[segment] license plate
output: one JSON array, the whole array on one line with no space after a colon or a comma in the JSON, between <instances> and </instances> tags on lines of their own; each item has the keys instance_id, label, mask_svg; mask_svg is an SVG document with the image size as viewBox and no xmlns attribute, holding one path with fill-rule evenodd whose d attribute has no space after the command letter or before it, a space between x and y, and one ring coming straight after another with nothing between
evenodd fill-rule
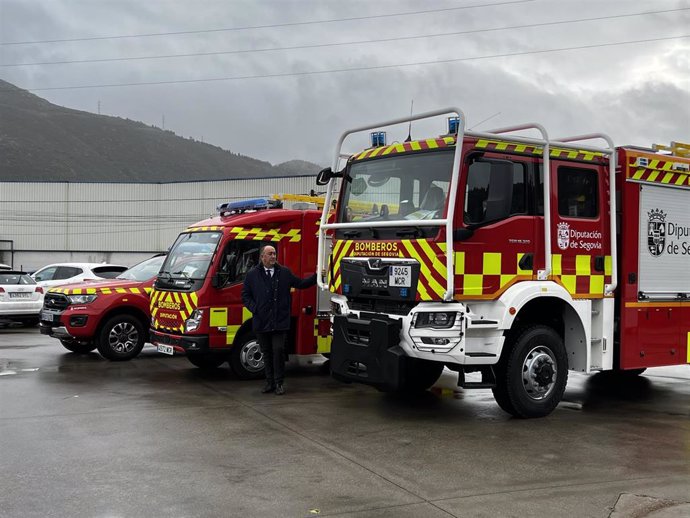
<instances>
[{"instance_id":1,"label":"license plate","mask_svg":"<svg viewBox=\"0 0 690 518\"><path fill-rule=\"evenodd\" d=\"M412 273L411 266L398 266L394 265L389 267L389 283L391 287L411 287Z\"/></svg>"},{"instance_id":2,"label":"license plate","mask_svg":"<svg viewBox=\"0 0 690 518\"><path fill-rule=\"evenodd\" d=\"M29 292L24 293L16 292L10 292L9 294L10 298L30 298L32 294Z\"/></svg>"},{"instance_id":3,"label":"license plate","mask_svg":"<svg viewBox=\"0 0 690 518\"><path fill-rule=\"evenodd\" d=\"M157 344L157 351L161 353L169 355L173 355L174 354L174 350L172 346L161 344Z\"/></svg>"},{"instance_id":4,"label":"license plate","mask_svg":"<svg viewBox=\"0 0 690 518\"><path fill-rule=\"evenodd\" d=\"M58 315L56 315L50 312L46 311L41 311L40 315L40 319L44 321L53 322Z\"/></svg>"}]
</instances>

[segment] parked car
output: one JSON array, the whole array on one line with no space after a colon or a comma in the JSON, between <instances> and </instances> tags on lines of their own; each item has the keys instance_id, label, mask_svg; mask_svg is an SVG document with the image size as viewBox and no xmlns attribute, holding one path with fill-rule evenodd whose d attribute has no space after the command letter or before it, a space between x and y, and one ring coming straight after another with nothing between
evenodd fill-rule
<instances>
[{"instance_id":1,"label":"parked car","mask_svg":"<svg viewBox=\"0 0 690 518\"><path fill-rule=\"evenodd\" d=\"M123 272L114 279L79 283L50 288L47 293L41 313L40 332L58 339L65 348L72 352L86 354L97 348L102 357L115 361L130 360L138 355L148 340L149 321L149 296L151 288L165 258L162 254L146 260Z\"/></svg>"},{"instance_id":2,"label":"parked car","mask_svg":"<svg viewBox=\"0 0 690 518\"><path fill-rule=\"evenodd\" d=\"M0 264L0 271L5 270L12 270L12 267L8 265L1 263Z\"/></svg>"},{"instance_id":3,"label":"parked car","mask_svg":"<svg viewBox=\"0 0 690 518\"><path fill-rule=\"evenodd\" d=\"M42 287L37 286L35 281L25 272L10 270L0 270L0 323L5 324L13 322L20 322L29 325L36 325L39 321L39 314L43 305L44 291Z\"/></svg>"},{"instance_id":4,"label":"parked car","mask_svg":"<svg viewBox=\"0 0 690 518\"><path fill-rule=\"evenodd\" d=\"M111 279L116 277L129 268L126 266L103 263L60 263L58 264L50 264L38 270L31 275L38 285L44 287L51 287L61 285L101 279Z\"/></svg>"}]
</instances>

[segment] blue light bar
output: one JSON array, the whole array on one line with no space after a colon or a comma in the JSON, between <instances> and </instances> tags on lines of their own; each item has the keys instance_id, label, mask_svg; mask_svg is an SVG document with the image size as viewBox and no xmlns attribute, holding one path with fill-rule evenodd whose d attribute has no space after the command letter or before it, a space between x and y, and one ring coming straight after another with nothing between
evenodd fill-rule
<instances>
[{"instance_id":1,"label":"blue light bar","mask_svg":"<svg viewBox=\"0 0 690 518\"><path fill-rule=\"evenodd\" d=\"M457 117L448 117L448 134L452 135L453 134L457 134L458 132L460 122L460 118L456 116Z\"/></svg>"},{"instance_id":2,"label":"blue light bar","mask_svg":"<svg viewBox=\"0 0 690 518\"><path fill-rule=\"evenodd\" d=\"M269 200L262 198L255 198L257 199L252 199L230 202L224 203L217 206L217 210L221 215L242 213L251 210L263 210L269 208Z\"/></svg>"},{"instance_id":3,"label":"blue light bar","mask_svg":"<svg viewBox=\"0 0 690 518\"><path fill-rule=\"evenodd\" d=\"M380 147L386 145L386 132L381 131L377 132L371 132L371 147Z\"/></svg>"}]
</instances>

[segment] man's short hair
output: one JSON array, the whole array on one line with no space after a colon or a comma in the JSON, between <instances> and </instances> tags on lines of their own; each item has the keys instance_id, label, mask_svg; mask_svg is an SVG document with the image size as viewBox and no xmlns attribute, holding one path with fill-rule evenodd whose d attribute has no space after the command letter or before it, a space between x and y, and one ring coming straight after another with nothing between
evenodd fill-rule
<instances>
[{"instance_id":1,"label":"man's short hair","mask_svg":"<svg viewBox=\"0 0 690 518\"><path fill-rule=\"evenodd\" d=\"M267 244L260 247L260 257L263 256L265 249L270 246L271 247L275 249L275 247L274 246L270 244Z\"/></svg>"}]
</instances>

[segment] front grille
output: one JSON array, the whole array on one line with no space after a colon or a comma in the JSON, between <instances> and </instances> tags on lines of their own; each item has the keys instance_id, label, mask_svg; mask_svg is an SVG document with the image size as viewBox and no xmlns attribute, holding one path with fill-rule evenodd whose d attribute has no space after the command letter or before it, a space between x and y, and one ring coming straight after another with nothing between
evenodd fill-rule
<instances>
[{"instance_id":1,"label":"front grille","mask_svg":"<svg viewBox=\"0 0 690 518\"><path fill-rule=\"evenodd\" d=\"M409 302L385 300L369 298L355 298L348 301L349 307L354 310L399 315L407 315L416 304L416 302Z\"/></svg>"},{"instance_id":2,"label":"front grille","mask_svg":"<svg viewBox=\"0 0 690 518\"><path fill-rule=\"evenodd\" d=\"M44 301L44 307L48 309L55 310L64 310L70 305L70 301L67 296L63 294L55 293L48 292L45 296Z\"/></svg>"}]
</instances>

